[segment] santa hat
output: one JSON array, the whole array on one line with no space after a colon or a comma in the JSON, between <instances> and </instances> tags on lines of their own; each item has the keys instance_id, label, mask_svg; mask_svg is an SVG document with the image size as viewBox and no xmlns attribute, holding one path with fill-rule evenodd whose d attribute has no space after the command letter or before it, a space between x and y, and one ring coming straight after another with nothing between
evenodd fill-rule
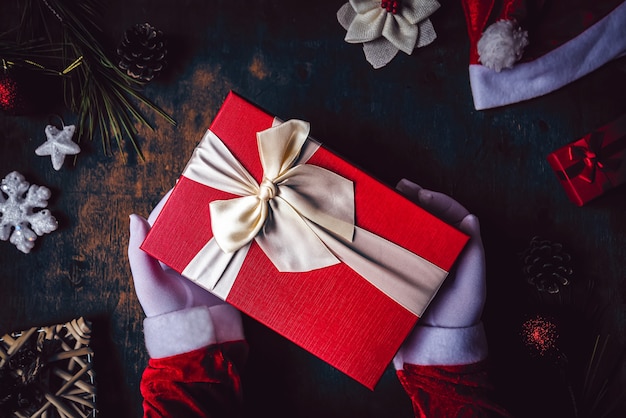
<instances>
[{"instance_id":1,"label":"santa hat","mask_svg":"<svg viewBox=\"0 0 626 418\"><path fill-rule=\"evenodd\" d=\"M469 76L475 108L479 110L493 108L519 102L547 94L591 72L612 60L626 54L626 0L565 0L561 1L529 0L505 0L496 4L495 0L463 0L470 42L470 55Z\"/></svg>"}]
</instances>

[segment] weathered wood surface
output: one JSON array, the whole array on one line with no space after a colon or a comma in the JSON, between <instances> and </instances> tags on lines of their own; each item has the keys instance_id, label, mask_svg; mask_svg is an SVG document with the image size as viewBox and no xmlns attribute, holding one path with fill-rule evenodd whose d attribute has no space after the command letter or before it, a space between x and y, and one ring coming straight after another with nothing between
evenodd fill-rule
<instances>
[{"instance_id":1,"label":"weathered wood surface","mask_svg":"<svg viewBox=\"0 0 626 418\"><path fill-rule=\"evenodd\" d=\"M162 29L170 38L171 57L168 72L150 85L146 94L174 116L177 128L155 118L155 132L141 131L140 141L147 160L139 162L132 154L104 156L98 140L83 143L74 167L69 158L61 172L53 171L49 159L35 156L34 149L43 142L47 117L0 117L0 176L17 169L31 182L52 188L50 208L60 222L60 230L38 239L32 254L24 255L7 242L0 242L0 333L86 316L93 320L100 416L135 417L142 411L138 383L147 361L142 332L143 313L134 293L126 256L128 215L134 212L146 216L175 181L230 88L284 118L302 118L311 122L313 136L392 186L403 176L456 198L480 217L487 254L489 295L485 315L497 385L504 391L507 405L521 416L562 416L567 400L546 368L527 358L519 339L521 320L534 312L537 300L521 279L518 255L535 235L563 243L575 257L577 278L562 299L573 327L562 325L565 340L574 338L585 351L593 341L585 325L581 294L592 293L591 302L608 306L601 323L618 341L624 333L626 276L626 195L621 187L582 209L570 204L545 159L549 152L626 113L626 60L618 60L558 91L538 99L498 109L478 112L473 109L467 74L468 40L460 3L446 1L432 20L439 36L435 43L408 56L399 54L389 66L374 71L365 60L360 47L343 42L344 32L334 15L343 2L232 1L178 2L135 0L131 2L110 1L103 19L105 33L114 45L128 26L147 21ZM390 368L373 393L253 321L245 319L252 354L244 378L246 404L252 416L297 417L410 417L412 408ZM591 279L595 284L594 292L585 292ZM64 114L66 123L73 123L72 115Z\"/></svg>"}]
</instances>

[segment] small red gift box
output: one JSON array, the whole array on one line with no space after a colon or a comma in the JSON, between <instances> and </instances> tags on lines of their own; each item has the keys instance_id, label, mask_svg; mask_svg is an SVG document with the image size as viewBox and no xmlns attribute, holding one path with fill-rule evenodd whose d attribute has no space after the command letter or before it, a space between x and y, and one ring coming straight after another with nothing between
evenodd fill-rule
<instances>
[{"instance_id":1,"label":"small red gift box","mask_svg":"<svg viewBox=\"0 0 626 418\"><path fill-rule=\"evenodd\" d=\"M626 165L624 161L626 154L626 114L618 119L549 154L547 158L549 163L553 169L571 201L580 207L626 181Z\"/></svg>"},{"instance_id":2,"label":"small red gift box","mask_svg":"<svg viewBox=\"0 0 626 418\"><path fill-rule=\"evenodd\" d=\"M466 235L443 222L323 147L308 136L308 123L300 121L281 122L234 93L230 93L188 164L143 244L142 249L295 343L372 389L440 286L468 239Z\"/></svg>"}]
</instances>

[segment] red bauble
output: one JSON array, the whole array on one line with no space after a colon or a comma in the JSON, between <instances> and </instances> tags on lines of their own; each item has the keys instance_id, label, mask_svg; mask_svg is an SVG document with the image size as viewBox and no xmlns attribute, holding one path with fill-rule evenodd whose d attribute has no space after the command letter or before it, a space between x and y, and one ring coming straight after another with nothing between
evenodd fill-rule
<instances>
[{"instance_id":1,"label":"red bauble","mask_svg":"<svg viewBox=\"0 0 626 418\"><path fill-rule=\"evenodd\" d=\"M11 115L21 116L26 115L43 114L54 112L54 108L58 106L63 97L61 77L47 75L40 71L32 70L20 67L11 67L4 70L0 68L0 110Z\"/></svg>"},{"instance_id":2,"label":"red bauble","mask_svg":"<svg viewBox=\"0 0 626 418\"><path fill-rule=\"evenodd\" d=\"M12 113L22 107L22 100L19 94L19 83L8 73L0 74L0 108L4 111Z\"/></svg>"},{"instance_id":3,"label":"red bauble","mask_svg":"<svg viewBox=\"0 0 626 418\"><path fill-rule=\"evenodd\" d=\"M532 353L542 357L559 351L557 345L559 335L556 324L551 319L539 315L527 320L522 326L522 337L527 348L529 348Z\"/></svg>"}]
</instances>

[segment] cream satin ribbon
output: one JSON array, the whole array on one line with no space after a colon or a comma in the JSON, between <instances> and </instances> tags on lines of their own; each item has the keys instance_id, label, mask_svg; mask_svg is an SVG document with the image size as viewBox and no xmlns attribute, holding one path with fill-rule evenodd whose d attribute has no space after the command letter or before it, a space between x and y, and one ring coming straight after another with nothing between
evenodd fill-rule
<instances>
[{"instance_id":1,"label":"cream satin ribbon","mask_svg":"<svg viewBox=\"0 0 626 418\"><path fill-rule=\"evenodd\" d=\"M264 175L261 185L254 179L215 134L208 130L183 173L186 178L241 197L211 202L209 206L214 237L206 244L181 273L225 300L236 278L251 243L254 239L280 272L302 272L326 267L343 262L405 308L420 316L448 273L444 270L399 246L354 225L354 189L351 181L325 169L304 163L320 146L309 138L309 123L297 120L291 120L256 134Z\"/></svg>"},{"instance_id":2,"label":"cream satin ribbon","mask_svg":"<svg viewBox=\"0 0 626 418\"><path fill-rule=\"evenodd\" d=\"M221 178L219 189L242 197L231 199L210 202L211 226L216 243L225 253L233 253L255 239L280 272L302 272L330 266L339 262L306 223L305 219L351 242L354 231L354 187L352 182L330 171L313 165L295 164L309 133L309 123L302 121L292 120L257 134L259 154L264 172L264 177L260 185L255 180L235 158L205 158L208 164L206 174L214 178ZM219 150L222 157L228 150ZM219 147L220 141L213 146Z\"/></svg>"}]
</instances>

